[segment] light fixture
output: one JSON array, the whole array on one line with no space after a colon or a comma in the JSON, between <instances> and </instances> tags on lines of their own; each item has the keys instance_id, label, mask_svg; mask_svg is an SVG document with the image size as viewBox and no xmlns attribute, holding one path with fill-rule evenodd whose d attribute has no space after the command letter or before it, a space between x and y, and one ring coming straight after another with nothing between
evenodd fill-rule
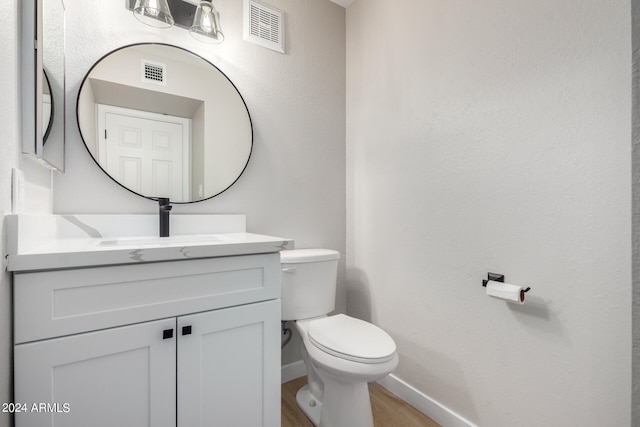
<instances>
[{"instance_id":1,"label":"light fixture","mask_svg":"<svg viewBox=\"0 0 640 427\"><path fill-rule=\"evenodd\" d=\"M187 29L194 38L202 42L211 43L221 43L224 39L220 24L219 14L213 5L211 0L126 0L127 9L132 10L135 17L142 22L148 25L159 28L166 28L174 26Z\"/></svg>"},{"instance_id":2,"label":"light fixture","mask_svg":"<svg viewBox=\"0 0 640 427\"><path fill-rule=\"evenodd\" d=\"M196 39L202 42L209 43L221 43L224 39L224 35L220 29L219 14L212 4L211 0L201 0L197 7L192 25L189 30L191 35Z\"/></svg>"},{"instance_id":3,"label":"light fixture","mask_svg":"<svg viewBox=\"0 0 640 427\"><path fill-rule=\"evenodd\" d=\"M174 20L166 0L136 0L133 10L134 16L140 21L149 26L160 28L167 28L174 25Z\"/></svg>"}]
</instances>

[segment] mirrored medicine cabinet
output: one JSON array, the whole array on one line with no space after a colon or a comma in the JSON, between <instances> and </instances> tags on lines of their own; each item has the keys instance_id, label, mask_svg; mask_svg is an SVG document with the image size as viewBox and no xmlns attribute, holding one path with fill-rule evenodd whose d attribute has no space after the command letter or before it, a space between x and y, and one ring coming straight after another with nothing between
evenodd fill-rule
<instances>
[{"instance_id":1,"label":"mirrored medicine cabinet","mask_svg":"<svg viewBox=\"0 0 640 427\"><path fill-rule=\"evenodd\" d=\"M22 123L22 152L35 158L57 171L64 171L65 116L64 111L65 99L64 28L64 0L23 0L19 2L21 9L21 59Z\"/></svg>"}]
</instances>

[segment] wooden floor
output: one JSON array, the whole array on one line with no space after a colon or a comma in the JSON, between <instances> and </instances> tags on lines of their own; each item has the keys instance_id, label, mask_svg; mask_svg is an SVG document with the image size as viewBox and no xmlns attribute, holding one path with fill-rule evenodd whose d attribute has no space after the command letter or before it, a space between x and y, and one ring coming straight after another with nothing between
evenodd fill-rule
<instances>
[{"instance_id":1,"label":"wooden floor","mask_svg":"<svg viewBox=\"0 0 640 427\"><path fill-rule=\"evenodd\" d=\"M370 386L372 409L375 427L441 427L429 418L376 383L372 383ZM296 403L295 396L296 392L306 383L306 377L302 377L282 384L282 427L314 427L304 414L298 407Z\"/></svg>"}]
</instances>

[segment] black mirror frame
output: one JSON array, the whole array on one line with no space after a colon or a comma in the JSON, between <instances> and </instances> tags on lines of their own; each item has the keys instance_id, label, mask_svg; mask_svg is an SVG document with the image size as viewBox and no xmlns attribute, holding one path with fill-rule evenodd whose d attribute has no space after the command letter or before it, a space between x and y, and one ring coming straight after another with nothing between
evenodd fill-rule
<instances>
[{"instance_id":1,"label":"black mirror frame","mask_svg":"<svg viewBox=\"0 0 640 427\"><path fill-rule=\"evenodd\" d=\"M243 174L247 167L251 158L253 152L254 138L253 125L250 113L245 100L238 89L228 76L212 63L201 56L187 49L177 46L164 43L147 42L143 43L137 43L126 45L111 51L104 55L97 61L92 66L85 75L79 87L78 94L76 100L76 124L81 137L88 154L101 171L106 175L114 182L126 190L141 197L158 202L159 198L144 195L132 190L121 183L111 176L98 162L91 152L87 144L80 128L79 111L79 104L82 88L92 71L99 63L110 55L124 49L135 46L153 45L154 46L164 46L182 50L201 59L210 65L224 76L237 92L246 110L249 121L249 126L251 133L251 146L247 157L247 161L238 175L227 187L217 193L205 198L197 200L184 202L175 201L171 200L171 204L188 204L201 202L217 196L225 192L237 182Z\"/></svg>"}]
</instances>

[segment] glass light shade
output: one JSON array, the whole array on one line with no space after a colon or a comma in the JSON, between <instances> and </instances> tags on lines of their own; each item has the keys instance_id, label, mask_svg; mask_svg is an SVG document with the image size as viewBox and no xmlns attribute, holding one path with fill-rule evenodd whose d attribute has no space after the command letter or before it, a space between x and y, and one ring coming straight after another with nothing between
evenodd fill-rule
<instances>
[{"instance_id":1,"label":"glass light shade","mask_svg":"<svg viewBox=\"0 0 640 427\"><path fill-rule=\"evenodd\" d=\"M140 21L147 25L158 28L167 28L174 25L174 20L166 0L136 0L136 1L133 11L134 16Z\"/></svg>"},{"instance_id":2,"label":"glass light shade","mask_svg":"<svg viewBox=\"0 0 640 427\"><path fill-rule=\"evenodd\" d=\"M210 1L202 0L197 7L194 17L193 25L189 29L191 35L196 39L202 42L209 43L220 43L224 40L224 36L220 28L219 14Z\"/></svg>"}]
</instances>

